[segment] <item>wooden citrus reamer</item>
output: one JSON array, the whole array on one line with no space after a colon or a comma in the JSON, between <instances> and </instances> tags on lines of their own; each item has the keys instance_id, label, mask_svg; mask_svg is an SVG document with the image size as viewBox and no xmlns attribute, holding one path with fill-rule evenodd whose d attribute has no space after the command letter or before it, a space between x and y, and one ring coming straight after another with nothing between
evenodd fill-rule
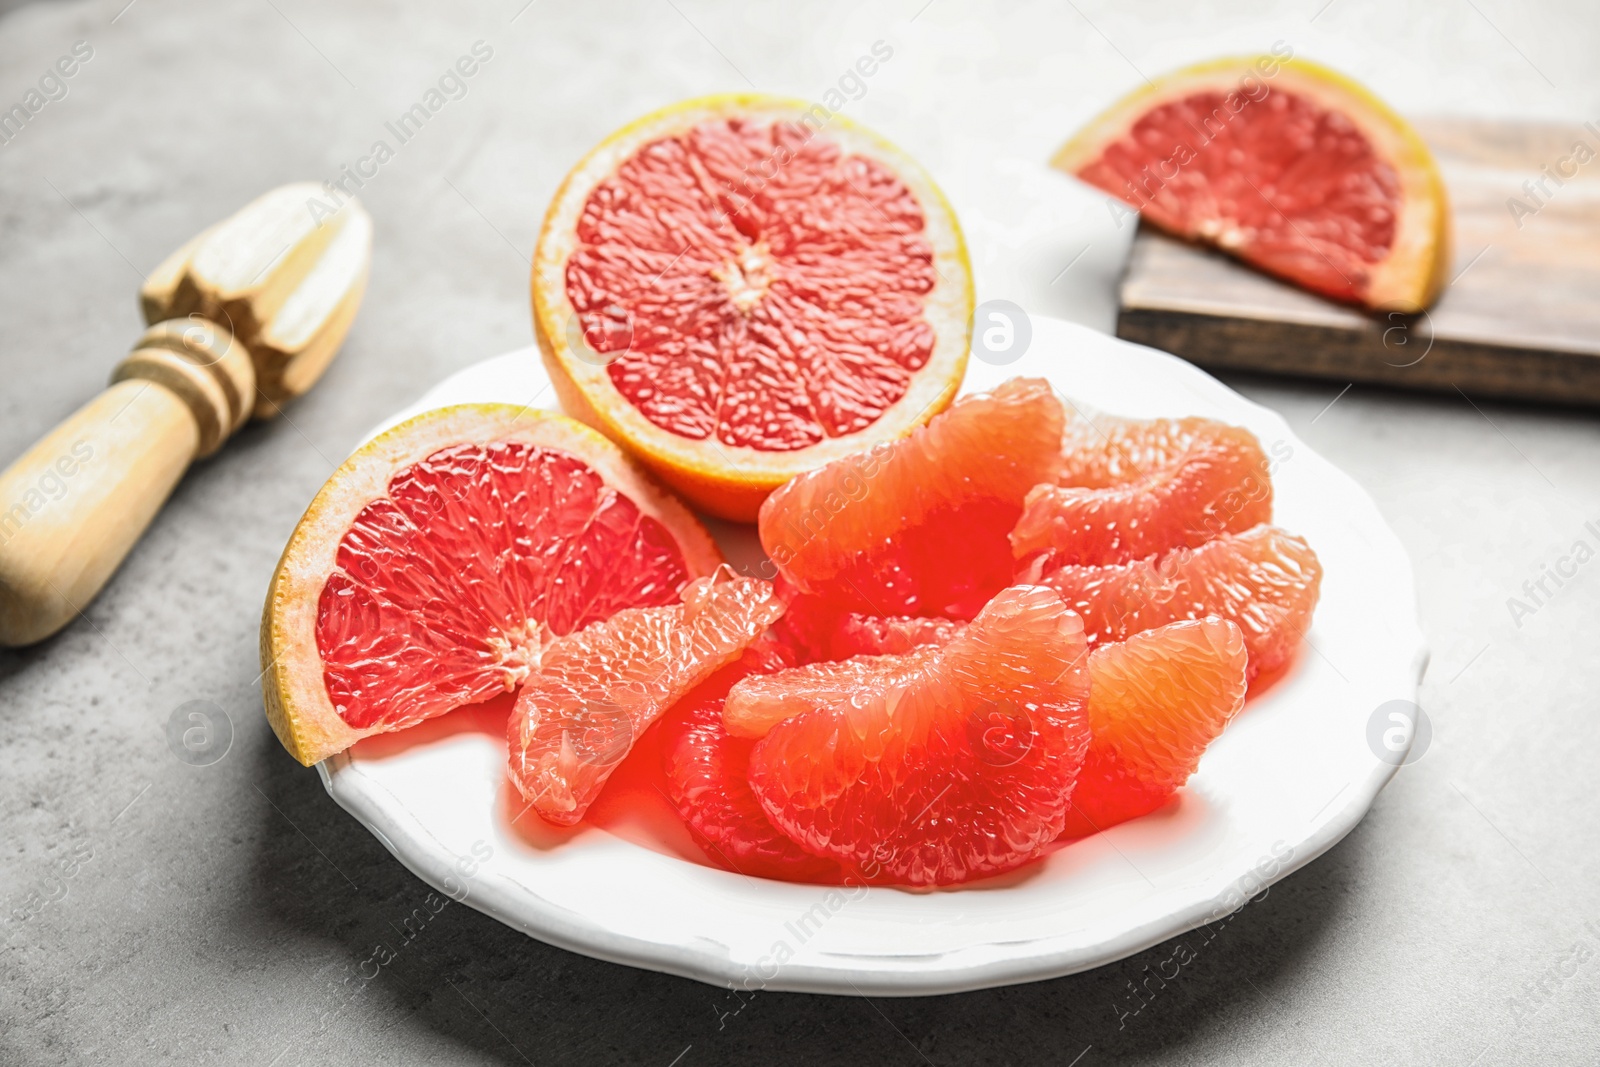
<instances>
[{"instance_id":1,"label":"wooden citrus reamer","mask_svg":"<svg viewBox=\"0 0 1600 1067\"><path fill-rule=\"evenodd\" d=\"M114 370L108 388L61 423L0 475L0 646L21 646L42 640L64 627L99 591L153 518L192 461L213 454L247 419L275 415L279 403L308 391L330 363L355 317L367 280L371 254L371 219L354 200L319 219L307 206L325 194L316 183L279 186L190 240L154 269L139 293L148 329Z\"/></svg>"}]
</instances>

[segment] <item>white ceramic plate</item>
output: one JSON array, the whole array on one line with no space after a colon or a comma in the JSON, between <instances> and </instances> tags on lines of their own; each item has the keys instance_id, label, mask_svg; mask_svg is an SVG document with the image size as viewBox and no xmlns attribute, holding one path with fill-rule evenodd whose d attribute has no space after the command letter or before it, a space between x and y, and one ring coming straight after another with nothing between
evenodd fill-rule
<instances>
[{"instance_id":1,"label":"white ceramic plate","mask_svg":"<svg viewBox=\"0 0 1600 1067\"><path fill-rule=\"evenodd\" d=\"M1283 419L1172 356L1054 320L1034 319L1031 349L1004 369L973 361L964 389L978 392L1016 374L1044 376L1064 395L1109 412L1131 416L1206 415L1249 427L1275 460L1276 522L1310 540L1327 570L1308 646L1287 675L1251 703L1210 750L1180 798L1159 812L1058 850L1019 873L952 890L834 889L752 879L704 866L661 798L620 788L595 806L596 824L556 833L530 814L511 824L518 807L507 796L503 715L453 715L391 738L374 738L318 766L329 793L422 880L536 938L586 955L740 988L893 995L946 993L1063 975L1117 960L1226 914L1264 886L1314 859L1353 829L1395 769L1370 749L1366 729L1376 707L1393 699L1413 700L1426 662L1408 558L1363 489L1296 438ZM490 359L449 378L387 425L434 406L471 401L554 402L534 349ZM732 560L750 560L750 534L721 526Z\"/></svg>"}]
</instances>

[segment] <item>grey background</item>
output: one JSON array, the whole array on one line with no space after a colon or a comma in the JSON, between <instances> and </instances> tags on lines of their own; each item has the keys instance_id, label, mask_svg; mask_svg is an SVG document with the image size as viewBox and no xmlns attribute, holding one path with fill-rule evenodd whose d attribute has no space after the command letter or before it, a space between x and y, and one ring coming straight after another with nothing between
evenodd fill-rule
<instances>
[{"instance_id":1,"label":"grey background","mask_svg":"<svg viewBox=\"0 0 1600 1067\"><path fill-rule=\"evenodd\" d=\"M644 111L691 94L747 87L815 98L879 38L896 53L849 109L947 176L1003 153L1043 159L1068 132L1147 74L1220 52L1264 49L1275 39L1350 71L1405 110L1600 119L1600 17L1586 0L1528 5L1502 0L1185 5L1038 4L724 5L701 0L452 4L270 1L29 3L0 2L0 104L9 107L77 39L96 54L0 158L0 460L10 459L95 391L138 330L134 293L142 275L182 239L275 183L336 174L480 38L495 58L362 192L378 224L373 282L351 340L323 383L279 421L247 427L218 457L195 468L107 590L68 631L36 648L0 656L0 1061L8 1063L722 1063L1595 1063L1600 1042L1600 804L1594 784L1600 725L1591 667L1600 588L1591 563L1519 627L1505 603L1600 520L1600 434L1592 415L1312 383L1230 378L1369 488L1413 555L1433 662L1421 694L1435 737L1342 844L1228 922L1082 976L967 995L899 1001L760 994L745 1004L708 986L594 961L544 946L461 906L448 906L368 984L353 976L429 892L279 749L259 712L255 627L268 575L304 504L365 429L456 368L529 342L526 262L544 206L566 168L603 133ZM1106 327L1125 237L1087 193L1065 252L1089 249L1029 308ZM174 708L211 700L230 717L232 747L209 767L180 762L165 740ZM1136 1016L1128 986L1176 955L1188 962Z\"/></svg>"}]
</instances>

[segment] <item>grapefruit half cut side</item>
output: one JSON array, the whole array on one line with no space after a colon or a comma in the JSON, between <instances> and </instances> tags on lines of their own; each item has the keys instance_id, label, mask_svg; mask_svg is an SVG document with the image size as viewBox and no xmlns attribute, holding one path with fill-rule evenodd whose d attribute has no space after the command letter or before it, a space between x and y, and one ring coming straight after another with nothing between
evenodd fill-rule
<instances>
[{"instance_id":1,"label":"grapefruit half cut side","mask_svg":"<svg viewBox=\"0 0 1600 1067\"><path fill-rule=\"evenodd\" d=\"M289 753L308 766L372 734L396 730L515 688L537 667L545 644L625 608L675 603L685 584L718 568L721 553L695 518L599 434L567 417L506 404L473 404L434 409L393 428L357 450L329 479L303 515L284 551L269 588L261 629L262 684L267 717Z\"/></svg>"},{"instance_id":2,"label":"grapefruit half cut side","mask_svg":"<svg viewBox=\"0 0 1600 1067\"><path fill-rule=\"evenodd\" d=\"M967 254L955 215L928 174L910 157L869 131L811 104L758 95L725 95L687 101L651 114L610 135L571 170L548 211L535 250L531 286L537 340L564 409L621 443L694 504L724 518L750 522L768 491L799 473L907 433L944 408L954 396L967 363L973 291Z\"/></svg>"},{"instance_id":3,"label":"grapefruit half cut side","mask_svg":"<svg viewBox=\"0 0 1600 1067\"><path fill-rule=\"evenodd\" d=\"M1443 182L1429 149L1409 124L1359 84L1316 63L1270 56L1221 59L1169 73L1117 102L1073 137L1052 159L1053 165L1134 206L1145 220L1177 236L1214 246L1263 270L1327 297L1376 309L1415 313L1430 305L1442 284L1449 261L1449 211Z\"/></svg>"}]
</instances>

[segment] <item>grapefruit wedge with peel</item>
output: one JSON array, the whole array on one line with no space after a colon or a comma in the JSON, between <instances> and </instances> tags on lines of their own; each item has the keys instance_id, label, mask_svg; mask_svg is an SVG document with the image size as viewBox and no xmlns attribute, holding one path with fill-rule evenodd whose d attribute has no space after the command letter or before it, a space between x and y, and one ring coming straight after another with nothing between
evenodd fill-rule
<instances>
[{"instance_id":1,"label":"grapefruit wedge with peel","mask_svg":"<svg viewBox=\"0 0 1600 1067\"><path fill-rule=\"evenodd\" d=\"M789 586L835 609L883 616L910 615L972 618L992 596L1011 583L1015 564L1007 536L1021 515L1025 498L1034 485L1052 480L1058 465L1064 417L1061 403L1043 379L1016 378L989 393L966 396L910 436L796 477L773 493L760 510L759 531L763 546Z\"/></svg>"},{"instance_id":2,"label":"grapefruit wedge with peel","mask_svg":"<svg viewBox=\"0 0 1600 1067\"><path fill-rule=\"evenodd\" d=\"M1051 568L1047 553L1025 569L1025 576L1059 592L1084 621L1088 641L1093 648L1174 622L1218 616L1239 626L1248 652L1247 680L1273 675L1292 658L1309 626L1320 591L1322 567L1317 555L1302 538L1263 524L1242 533L1227 534L1193 549L1179 548L1164 555L1108 566L1067 565Z\"/></svg>"},{"instance_id":3,"label":"grapefruit wedge with peel","mask_svg":"<svg viewBox=\"0 0 1600 1067\"><path fill-rule=\"evenodd\" d=\"M662 607L625 609L544 647L537 668L521 687L508 727L510 777L520 793L546 821L563 826L578 822L637 738L675 703L740 656L782 615L783 607L767 581L735 577L726 566L712 576L695 580L684 589L681 603Z\"/></svg>"},{"instance_id":4,"label":"grapefruit wedge with peel","mask_svg":"<svg viewBox=\"0 0 1600 1067\"><path fill-rule=\"evenodd\" d=\"M1082 836L1153 811L1163 805L1193 774L1205 749L1243 708L1247 686L1247 652L1240 628L1218 617L1176 622L1095 648L1089 657L1091 742L1072 799L1065 836Z\"/></svg>"},{"instance_id":5,"label":"grapefruit wedge with peel","mask_svg":"<svg viewBox=\"0 0 1600 1067\"><path fill-rule=\"evenodd\" d=\"M865 882L920 886L952 884L1008 870L1035 858L1060 832L1089 739L1086 713L1089 685L1082 621L1049 589L1020 585L997 594L964 632L944 646L921 649L909 656L845 661L870 668L846 701L807 710L777 722L754 747L749 762L749 783L771 823L808 852L836 860Z\"/></svg>"},{"instance_id":6,"label":"grapefruit wedge with peel","mask_svg":"<svg viewBox=\"0 0 1600 1067\"><path fill-rule=\"evenodd\" d=\"M1126 97L1101 114L1060 149L1051 163L1136 208L1143 219L1170 233L1218 248L1250 264L1326 297L1388 311L1417 313L1433 302L1449 264L1449 211L1445 189L1431 152L1408 123L1357 83L1313 62L1273 55L1216 60L1170 73Z\"/></svg>"},{"instance_id":7,"label":"grapefruit wedge with peel","mask_svg":"<svg viewBox=\"0 0 1600 1067\"><path fill-rule=\"evenodd\" d=\"M721 554L695 518L599 434L567 417L504 404L469 404L429 411L378 436L355 452L328 480L295 528L271 582L261 628L264 706L274 730L290 754L308 766L346 748L362 737L401 728L513 689L538 667L546 644L624 608L675 603L685 583L716 570Z\"/></svg>"},{"instance_id":8,"label":"grapefruit wedge with peel","mask_svg":"<svg viewBox=\"0 0 1600 1067\"><path fill-rule=\"evenodd\" d=\"M565 409L624 445L692 503L717 516L750 522L767 492L799 473L905 434L948 405L962 379L968 352L973 291L967 254L955 215L930 177L916 162L880 137L817 105L758 95L725 95L692 100L652 113L612 134L577 164L556 194L537 241L532 273L532 299L538 344Z\"/></svg>"}]
</instances>

